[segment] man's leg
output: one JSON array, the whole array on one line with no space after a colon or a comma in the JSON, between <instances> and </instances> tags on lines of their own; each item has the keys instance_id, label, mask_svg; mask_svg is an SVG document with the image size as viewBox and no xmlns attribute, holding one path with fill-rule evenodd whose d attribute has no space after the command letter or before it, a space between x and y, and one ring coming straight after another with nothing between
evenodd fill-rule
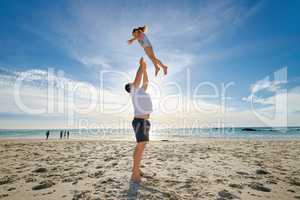
<instances>
[{"instance_id":1,"label":"man's leg","mask_svg":"<svg viewBox=\"0 0 300 200\"><path fill-rule=\"evenodd\" d=\"M139 182L141 178L140 173L140 165L142 157L143 152L145 148L147 142L139 142L138 144L137 142L134 153L134 158L132 174L132 180L138 182Z\"/></svg>"}]
</instances>

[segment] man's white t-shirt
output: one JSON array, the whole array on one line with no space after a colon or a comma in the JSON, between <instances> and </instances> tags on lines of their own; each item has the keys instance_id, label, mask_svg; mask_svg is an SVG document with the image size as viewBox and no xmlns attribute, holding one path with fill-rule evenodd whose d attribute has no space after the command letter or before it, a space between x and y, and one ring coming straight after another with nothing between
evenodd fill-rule
<instances>
[{"instance_id":1,"label":"man's white t-shirt","mask_svg":"<svg viewBox=\"0 0 300 200\"><path fill-rule=\"evenodd\" d=\"M134 110L134 116L139 116L149 114L153 112L151 96L147 93L145 91L143 87L139 88L134 88L136 87L132 86L130 91L131 91L130 93L132 97L132 99Z\"/></svg>"}]
</instances>

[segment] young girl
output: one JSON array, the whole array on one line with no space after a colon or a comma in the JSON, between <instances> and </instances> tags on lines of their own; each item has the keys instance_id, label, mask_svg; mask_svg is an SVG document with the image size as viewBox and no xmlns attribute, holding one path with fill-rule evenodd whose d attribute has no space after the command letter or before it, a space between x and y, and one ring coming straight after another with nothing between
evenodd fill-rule
<instances>
[{"instance_id":1,"label":"young girl","mask_svg":"<svg viewBox=\"0 0 300 200\"><path fill-rule=\"evenodd\" d=\"M128 44L132 44L135 40L139 40L138 41L143 48L144 48L145 52L150 59L153 63L155 67L155 76L157 75L160 69L159 65L160 66L161 66L163 70L165 75L167 74L167 69L168 67L162 63L159 59L157 59L155 55L151 44L149 40L145 34L146 30L146 26L144 26L142 27L134 28L132 32L133 38L129 40L128 39Z\"/></svg>"}]
</instances>

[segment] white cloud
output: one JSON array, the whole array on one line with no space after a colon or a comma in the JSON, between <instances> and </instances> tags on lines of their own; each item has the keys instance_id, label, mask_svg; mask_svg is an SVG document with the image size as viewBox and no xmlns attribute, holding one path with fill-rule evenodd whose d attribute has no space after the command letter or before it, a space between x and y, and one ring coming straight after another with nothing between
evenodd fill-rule
<instances>
[{"instance_id":1,"label":"white cloud","mask_svg":"<svg viewBox=\"0 0 300 200\"><path fill-rule=\"evenodd\" d=\"M112 69L112 67L105 58L99 57L100 56L96 57L88 57L78 58L81 59L81 63L85 65L86 66L90 67L94 70L105 70Z\"/></svg>"},{"instance_id":2,"label":"white cloud","mask_svg":"<svg viewBox=\"0 0 300 200\"><path fill-rule=\"evenodd\" d=\"M93 86L88 83L73 80L65 76L60 76L56 73L51 75L55 81L55 92L63 91L66 95L65 98L60 98L56 92L54 96L48 96L48 79L49 75L47 71L33 69L28 71L14 72L7 71L0 74L0 95L2 96L0 103L6 106L1 106L0 112L14 114L17 116L27 114L16 104L14 86L16 80L21 77L29 77L23 83L21 89L21 98L23 103L27 106L33 109L40 109L45 108L47 112L36 115L29 115L26 119L26 124L15 119L15 125L22 127L40 127L36 122L33 116L38 116L39 120L49 117L49 125L55 125L54 121L61 125L66 124L69 113L74 114L75 127L77 121L83 119L94 123L107 125L122 120L129 126L129 122L132 117L132 107L129 96L125 93L120 93L113 91L109 91L102 88ZM263 126L267 124L255 115L254 111L250 109L243 111L237 110L233 107L224 107L220 104L213 104L201 99L194 100L183 96L180 92L178 96L169 96L174 93L169 93L168 87L165 86L166 82L161 84L160 93L156 93L155 88L149 88L149 91L152 96L154 105L156 109L152 118L155 124L168 124L173 127L183 127L196 126L200 127L207 126L231 125L236 126L250 125ZM300 87L294 87L288 91L288 103L289 123L292 125L299 124L298 115L300 104ZM262 116L272 118L273 111L272 104L271 107L257 108L256 112ZM276 99L281 99L283 94L276 95L262 100L265 104L267 101L270 105ZM13 123L1 118L0 123L2 127L8 127L2 123L12 124ZM87 108L94 100L96 108L88 110ZM277 119L272 121L272 125L278 125L281 121ZM53 112L48 112L49 106L54 105ZM284 112L284 107L279 107L277 112ZM73 96L73 102L68 102L69 96ZM69 83L69 87L62 87L65 83ZM65 108L60 112L59 107ZM40 124L47 124L45 121ZM92 94L99 94L100 96L94 95Z\"/></svg>"},{"instance_id":3,"label":"white cloud","mask_svg":"<svg viewBox=\"0 0 300 200\"><path fill-rule=\"evenodd\" d=\"M298 113L300 105L300 94L299 96L300 87L298 86L289 87L289 83L294 81L293 80L287 81L287 68L282 68L274 73L274 79L272 82L268 76L256 82L250 86L250 95L247 97L243 97L242 100L248 102L250 110L261 120L265 122L268 126L281 126L292 125L294 126L299 124L299 118Z\"/></svg>"},{"instance_id":4,"label":"white cloud","mask_svg":"<svg viewBox=\"0 0 300 200\"><path fill-rule=\"evenodd\" d=\"M276 104L275 103L275 99L276 95L286 95L287 93L287 82L288 84L287 77L287 68L285 67L274 72L274 79L275 80L271 81L269 75L264 78L256 82L250 86L250 95L247 97L243 97L242 100L252 103L258 103L264 105ZM268 97L264 96L258 96L259 92L260 94L262 92L269 92L273 94Z\"/></svg>"},{"instance_id":5,"label":"white cloud","mask_svg":"<svg viewBox=\"0 0 300 200\"><path fill-rule=\"evenodd\" d=\"M4 74L0 74L0 95L4 98L1 98L0 102L3 105L0 109L0 113L8 113L16 115L28 115L27 120L32 119L31 123L33 127L39 126L35 123L34 116L39 116L41 120L46 117L56 117L60 124L69 118L74 116L74 120L81 119L85 119L93 121L97 121L102 124L109 123L113 121L124 120L130 120L132 117L132 107L129 95L125 93L124 89L109 91L102 88L91 85L89 83L73 80L58 72L50 73L52 69L48 71L33 69L27 71L11 72ZM176 121L176 116L179 121L184 115L192 120L197 118L204 119L203 116L209 115L212 116L216 113L220 113L220 106L206 102L200 99L193 101L186 98L179 90L176 98L170 95L167 82L164 82L156 88L151 88L152 85L149 86L149 92L152 96L154 105L156 109L154 113L154 119L159 119L163 122ZM21 104L16 101L16 95L18 94L15 89L16 83L19 78L24 78L20 86L20 94ZM39 114L28 113L28 107L38 113ZM53 83L53 94L49 93L49 88ZM93 102L95 103L94 109L87 109ZM20 126L30 126L22 123L16 123ZM53 124L53 119L49 119L49 124ZM159 91L155 91L158 87ZM62 116L64 120L60 120Z\"/></svg>"},{"instance_id":6,"label":"white cloud","mask_svg":"<svg viewBox=\"0 0 300 200\"><path fill-rule=\"evenodd\" d=\"M32 31L42 37L45 37L53 43L63 46L73 59L75 59L91 69L93 75L96 69L108 69L130 71L135 69L138 58L144 54L143 50L137 45L129 46L125 43L131 33L131 29L135 26L146 23L150 28L149 35L150 39L159 58L171 67L176 66L169 72L181 70L188 66L192 66L197 59L202 61L203 57L194 54L193 51L202 45L217 38L219 34L236 26L235 21L241 23L255 12L259 8L260 2L251 6L234 2L231 0L224 1L211 1L195 3L193 9L185 6L185 2L178 3L178 5L166 3L154 4L145 3L139 6L126 3L121 9L118 4L106 2L104 6L102 2L86 2L72 1L67 3L67 9L68 17L52 12L49 18L50 23L49 25L60 38L52 38L47 32L40 32L31 26ZM118 12L111 12L111 10L118 10ZM178 48L187 47L183 50ZM138 11L143 10L142 14Z\"/></svg>"},{"instance_id":7,"label":"white cloud","mask_svg":"<svg viewBox=\"0 0 300 200\"><path fill-rule=\"evenodd\" d=\"M33 69L21 72L10 72L10 75L0 75L0 93L3 98L1 98L1 103L6 106L1 106L0 112L4 113L27 114L31 115L33 113L26 113L27 109L22 108L30 108L33 110L39 109L39 110L43 109L39 115L44 116L58 115L63 116L73 111L75 115L91 116L100 115L105 112L109 112L119 107L122 107L128 103L128 97L125 95L116 95L105 89L97 87L85 82L76 81L61 75L55 73L51 74L52 68L48 71ZM89 111L87 108L95 103L95 109ZM113 114L123 116L124 113L118 113ZM18 98L20 99L21 103L18 103ZM21 80L20 85L16 84Z\"/></svg>"}]
</instances>

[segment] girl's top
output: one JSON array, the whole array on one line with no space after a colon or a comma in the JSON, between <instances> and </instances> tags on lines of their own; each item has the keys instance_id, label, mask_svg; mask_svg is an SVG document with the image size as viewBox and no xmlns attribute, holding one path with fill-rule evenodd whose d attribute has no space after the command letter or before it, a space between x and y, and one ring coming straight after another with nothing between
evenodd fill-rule
<instances>
[{"instance_id":1,"label":"girl's top","mask_svg":"<svg viewBox=\"0 0 300 200\"><path fill-rule=\"evenodd\" d=\"M143 33L141 33L141 35L138 40L139 43L143 48L148 47L152 47L152 46L147 36Z\"/></svg>"}]
</instances>

